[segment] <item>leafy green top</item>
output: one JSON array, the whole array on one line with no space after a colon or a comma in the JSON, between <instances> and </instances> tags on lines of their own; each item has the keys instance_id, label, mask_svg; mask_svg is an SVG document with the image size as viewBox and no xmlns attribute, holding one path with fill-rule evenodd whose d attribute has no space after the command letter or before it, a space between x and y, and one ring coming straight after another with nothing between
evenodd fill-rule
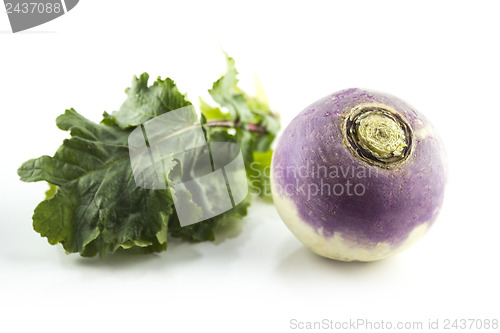
<instances>
[{"instance_id":1,"label":"leafy green top","mask_svg":"<svg viewBox=\"0 0 500 333\"><path fill-rule=\"evenodd\" d=\"M105 255L119 250L123 251L138 250L148 252L157 252L167 249L167 234L188 240L201 241L214 239L214 231L232 218L245 216L251 200L250 196L231 210L213 218L185 227L180 226L169 190L150 190L136 186L131 167L128 148L128 136L134 128L159 115L191 104L177 88L173 80L159 78L152 86L148 86L149 75L145 73L134 79L131 87L126 90L127 98L119 110L110 115L105 113L100 124L89 121L71 108L57 118L56 123L59 128L70 132L71 138L65 140L53 157L44 156L25 162L17 171L22 180L27 182L46 181L51 185L46 198L36 207L33 217L33 228L48 240L50 244L61 243L68 253L78 252L83 256ZM269 182L262 169L269 165L271 154L270 146L279 128L278 119L271 112L262 92L255 97L249 97L237 87L236 71L233 58L227 57L227 73L214 83L213 88L209 91L214 100L230 112L226 112L201 101L201 121L208 143L215 141L226 141L238 143L244 157L250 190L259 195L266 196ZM165 178L168 178L170 170L166 170Z\"/></svg>"}]
</instances>

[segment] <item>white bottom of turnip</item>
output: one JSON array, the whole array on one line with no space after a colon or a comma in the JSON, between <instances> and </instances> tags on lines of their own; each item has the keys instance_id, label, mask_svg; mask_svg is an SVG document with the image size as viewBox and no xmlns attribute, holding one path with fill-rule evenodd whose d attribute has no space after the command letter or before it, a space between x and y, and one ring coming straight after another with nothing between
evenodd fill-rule
<instances>
[{"instance_id":1,"label":"white bottom of turnip","mask_svg":"<svg viewBox=\"0 0 500 333\"><path fill-rule=\"evenodd\" d=\"M321 228L316 230L306 222L301 219L293 201L285 197L276 194L277 191L273 191L273 200L280 216L292 233L308 248L317 254L332 259L343 261L359 261L366 262L375 261L387 258L396 254L408 248L420 240L427 231L429 223L424 223L417 226L400 245L396 246L392 244L384 242L375 243L360 239L355 242L346 239L338 232L330 237L325 237L322 232Z\"/></svg>"}]
</instances>

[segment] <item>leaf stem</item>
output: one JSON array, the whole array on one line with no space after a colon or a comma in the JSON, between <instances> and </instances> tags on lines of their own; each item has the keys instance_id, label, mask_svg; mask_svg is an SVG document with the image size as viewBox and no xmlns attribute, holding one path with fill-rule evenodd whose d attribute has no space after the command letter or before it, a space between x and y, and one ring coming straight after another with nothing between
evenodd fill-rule
<instances>
[{"instance_id":1,"label":"leaf stem","mask_svg":"<svg viewBox=\"0 0 500 333\"><path fill-rule=\"evenodd\" d=\"M210 127L238 127L238 121L225 121L213 120L211 121L206 122L208 123L203 124L203 126ZM246 124L246 129L251 132L256 132L265 133L267 132L266 128L254 123L248 123L250 124Z\"/></svg>"}]
</instances>

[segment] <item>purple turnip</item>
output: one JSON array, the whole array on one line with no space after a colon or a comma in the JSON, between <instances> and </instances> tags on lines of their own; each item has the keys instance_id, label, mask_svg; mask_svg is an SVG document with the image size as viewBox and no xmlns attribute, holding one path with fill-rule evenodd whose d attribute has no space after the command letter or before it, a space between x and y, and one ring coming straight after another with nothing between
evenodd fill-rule
<instances>
[{"instance_id":1,"label":"purple turnip","mask_svg":"<svg viewBox=\"0 0 500 333\"><path fill-rule=\"evenodd\" d=\"M446 169L443 149L437 133L427 119L405 102L393 96L376 92L358 89L348 89L326 96L309 106L293 119L281 136L273 156L271 170L271 181L275 205L282 219L295 236L307 247L317 254L334 259L346 261L374 261L389 257L407 248L423 236L436 219L442 204L446 180Z\"/></svg>"}]
</instances>

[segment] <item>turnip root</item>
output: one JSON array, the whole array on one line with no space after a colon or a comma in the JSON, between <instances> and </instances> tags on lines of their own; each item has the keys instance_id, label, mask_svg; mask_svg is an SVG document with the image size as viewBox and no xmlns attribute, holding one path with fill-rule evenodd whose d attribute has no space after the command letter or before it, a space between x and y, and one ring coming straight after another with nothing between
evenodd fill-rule
<instances>
[{"instance_id":1,"label":"turnip root","mask_svg":"<svg viewBox=\"0 0 500 333\"><path fill-rule=\"evenodd\" d=\"M374 261L389 257L407 248L421 238L436 220L442 204L446 180L446 169L443 149L437 133L426 118L405 102L391 95L359 89L348 89L327 96L312 104L295 117L282 134L273 156L271 170L271 181L274 201L281 218L296 237L307 247L321 256L344 261Z\"/></svg>"}]
</instances>

